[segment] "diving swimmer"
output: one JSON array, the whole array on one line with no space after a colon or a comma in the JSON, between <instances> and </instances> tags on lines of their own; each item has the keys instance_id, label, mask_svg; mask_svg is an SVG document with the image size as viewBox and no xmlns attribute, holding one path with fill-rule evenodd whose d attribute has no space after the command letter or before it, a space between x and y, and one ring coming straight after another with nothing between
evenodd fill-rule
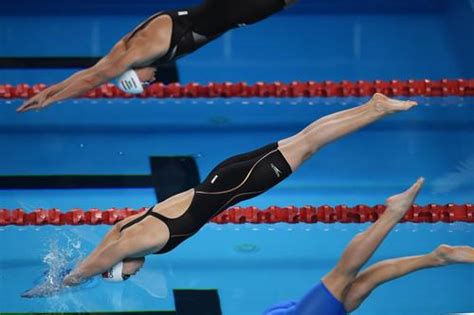
<instances>
[{"instance_id":1,"label":"diving swimmer","mask_svg":"<svg viewBox=\"0 0 474 315\"><path fill-rule=\"evenodd\" d=\"M133 30L118 41L108 54L92 67L76 73L60 83L50 86L22 104L16 111L24 112L34 109L39 110L56 102L80 96L104 83L114 80L117 87L127 93L138 94L144 91L144 87L154 81L157 66L166 63L193 52L232 29L260 21L282 10L298 0L205 0L199 6L177 10L164 11L154 14Z\"/></svg>"},{"instance_id":2,"label":"diving swimmer","mask_svg":"<svg viewBox=\"0 0 474 315\"><path fill-rule=\"evenodd\" d=\"M257 150L232 157L216 166L202 183L194 188L171 197L152 207L148 211L130 217L116 224L107 234L95 250L64 278L63 285L68 286L78 285L90 278L105 273L107 279L124 280L138 271L142 266L146 255L167 253L195 234L211 219L227 208L240 202L257 196L276 185L297 170L299 166L326 145L365 126L391 114L411 109L417 102L393 100L381 94L375 94L369 101L361 106L339 112L320 118L293 136L265 146ZM29 295L27 291L24 296L38 296L48 293L42 292Z\"/></svg>"}]
</instances>

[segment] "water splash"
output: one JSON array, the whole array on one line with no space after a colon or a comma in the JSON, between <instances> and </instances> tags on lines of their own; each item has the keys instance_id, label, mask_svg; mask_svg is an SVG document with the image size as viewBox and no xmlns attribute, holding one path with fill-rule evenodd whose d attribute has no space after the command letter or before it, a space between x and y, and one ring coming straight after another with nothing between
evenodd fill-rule
<instances>
[{"instance_id":1,"label":"water splash","mask_svg":"<svg viewBox=\"0 0 474 315\"><path fill-rule=\"evenodd\" d=\"M66 245L62 247L57 238L49 241L48 249L42 260L47 267L47 269L39 280L34 288L26 291L22 294L22 297L32 298L33 297L50 297L66 288L63 285L62 281L72 268L82 259L83 255L81 248L81 241L73 239L66 234L62 234L66 240Z\"/></svg>"},{"instance_id":2,"label":"water splash","mask_svg":"<svg viewBox=\"0 0 474 315\"><path fill-rule=\"evenodd\" d=\"M55 239L50 241L48 250L42 261L48 266L47 272L45 275L44 281L54 286L57 286L61 284L64 277L78 262L83 257L83 253L80 251L81 247L80 241L70 238L67 234L63 234L67 241L66 246L60 246L57 239Z\"/></svg>"},{"instance_id":3,"label":"water splash","mask_svg":"<svg viewBox=\"0 0 474 315\"><path fill-rule=\"evenodd\" d=\"M472 184L474 181L474 156L470 156L464 161L460 162L454 171L449 172L433 181L433 193L437 194L442 193L446 193L451 192L465 185Z\"/></svg>"}]
</instances>

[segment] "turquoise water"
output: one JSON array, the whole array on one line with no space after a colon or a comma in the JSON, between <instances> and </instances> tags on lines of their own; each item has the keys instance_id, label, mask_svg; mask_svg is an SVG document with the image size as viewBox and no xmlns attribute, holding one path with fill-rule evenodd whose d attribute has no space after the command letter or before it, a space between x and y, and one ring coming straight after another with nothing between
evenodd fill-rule
<instances>
[{"instance_id":1,"label":"turquoise water","mask_svg":"<svg viewBox=\"0 0 474 315\"><path fill-rule=\"evenodd\" d=\"M194 237L170 254L148 258L145 267L137 276L122 284L109 284L97 279L87 284L84 288L49 298L39 299L21 299L19 294L39 281L49 265L42 260L50 254L60 263L62 256L72 260L92 249L106 231L107 227L30 227L26 228L10 227L1 229L2 243L0 247L3 254L0 260L2 312L46 311L51 312L159 310L175 310L172 289L218 289L223 314L233 315L246 314L258 314L271 305L284 300L299 298L321 278L337 261L339 255L347 242L368 225L290 225L286 224L268 225L231 225L221 226L210 224ZM453 312L465 312L474 310L474 302L472 298L474 282L474 268L470 266L452 266L441 269L426 270L385 285L376 291L355 314L447 314ZM393 232L375 255L371 262L383 259L429 252L441 243L474 245L474 228L468 224L442 224L428 225L402 224Z\"/></svg>"},{"instance_id":2,"label":"turquoise water","mask_svg":"<svg viewBox=\"0 0 474 315\"><path fill-rule=\"evenodd\" d=\"M104 234L108 227L19 227L0 227L0 312L53 311L86 311L175 310L172 289L218 289L224 315L258 315L266 308L283 300L300 298L334 265L347 242L367 225L320 224L234 225L209 225L171 254L150 257L138 276L122 284L108 284L96 279L80 289L50 298L28 300L20 298L20 293L39 282L48 266L74 261L88 253ZM218 100L86 100L66 102L41 112L18 116L13 111L20 101L2 102L0 109L0 146L6 150L0 157L0 173L4 175L84 174L149 174L149 155L190 155L195 157L202 177L219 161L231 155L243 152L290 135L320 116L357 105L365 99ZM265 207L272 205L376 204L405 188L418 176L426 176L427 184L418 200L419 204L436 203L466 203L474 201L474 103L472 98L448 98L430 99L418 98L421 105L413 111L388 118L325 148L299 171L273 190L244 204ZM474 266L451 266L443 269L426 270L385 285L375 292L355 314L443 314L474 311ZM0 208L70 208L141 207L155 203L153 189L80 189L76 190L0 190ZM469 223L450 224L402 224L389 237L371 261L429 252L442 243L474 246L474 229Z\"/></svg>"}]
</instances>

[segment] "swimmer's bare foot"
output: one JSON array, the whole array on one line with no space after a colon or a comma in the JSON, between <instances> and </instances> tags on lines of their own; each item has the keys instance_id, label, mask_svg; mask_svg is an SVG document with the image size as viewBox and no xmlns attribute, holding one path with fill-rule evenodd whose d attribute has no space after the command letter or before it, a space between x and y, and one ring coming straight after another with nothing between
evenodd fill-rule
<instances>
[{"instance_id":1,"label":"swimmer's bare foot","mask_svg":"<svg viewBox=\"0 0 474 315\"><path fill-rule=\"evenodd\" d=\"M403 101L392 99L380 93L375 93L369 102L374 104L376 111L382 112L386 114L390 114L401 111L406 111L419 104L414 101Z\"/></svg>"},{"instance_id":2,"label":"swimmer's bare foot","mask_svg":"<svg viewBox=\"0 0 474 315\"><path fill-rule=\"evenodd\" d=\"M417 182L404 192L390 197L386 200L387 212L394 214L396 219L400 220L405 214L409 210L417 196L424 182L424 178L420 177Z\"/></svg>"},{"instance_id":3,"label":"swimmer's bare foot","mask_svg":"<svg viewBox=\"0 0 474 315\"><path fill-rule=\"evenodd\" d=\"M467 246L456 246L440 245L433 253L439 265L444 265L460 263L474 263L474 248Z\"/></svg>"}]
</instances>

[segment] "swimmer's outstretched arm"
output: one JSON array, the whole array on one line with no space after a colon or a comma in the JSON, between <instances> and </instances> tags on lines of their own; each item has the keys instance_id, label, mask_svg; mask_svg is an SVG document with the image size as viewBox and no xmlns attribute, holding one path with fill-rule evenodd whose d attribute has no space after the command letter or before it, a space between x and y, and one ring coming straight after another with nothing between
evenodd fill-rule
<instances>
[{"instance_id":1,"label":"swimmer's outstretched arm","mask_svg":"<svg viewBox=\"0 0 474 315\"><path fill-rule=\"evenodd\" d=\"M66 276L63 282L65 286L70 286L79 285L90 278L103 273L119 262L125 259L136 255L144 250L143 242L138 237L122 237L117 240L110 240L101 248L96 249L93 254L92 254L85 259L72 271Z\"/></svg>"},{"instance_id":2,"label":"swimmer's outstretched arm","mask_svg":"<svg viewBox=\"0 0 474 315\"><path fill-rule=\"evenodd\" d=\"M61 281L57 282L46 281L39 285L22 293L21 297L29 298L51 296L68 287L82 284L90 278L101 273L108 270L113 266L124 259L134 255L140 250L141 242L134 237L120 238L116 240L115 226L106 236L101 244L97 247L95 251L84 260Z\"/></svg>"},{"instance_id":3,"label":"swimmer's outstretched arm","mask_svg":"<svg viewBox=\"0 0 474 315\"><path fill-rule=\"evenodd\" d=\"M106 236L99 246L83 261L62 280L51 282L53 281L46 281L22 293L21 296L25 298L29 298L51 296L68 287L82 284L90 278L97 274L101 273L101 269L105 271L119 261L121 261L127 253L132 252L131 247L126 241L117 239L115 226Z\"/></svg>"},{"instance_id":4,"label":"swimmer's outstretched arm","mask_svg":"<svg viewBox=\"0 0 474 315\"><path fill-rule=\"evenodd\" d=\"M103 248L94 255L89 256L79 264L79 266L66 276L63 283L68 286L78 285L90 278L106 271L114 265L133 254L132 245L128 239L120 239L119 240L110 242Z\"/></svg>"},{"instance_id":5,"label":"swimmer's outstretched arm","mask_svg":"<svg viewBox=\"0 0 474 315\"><path fill-rule=\"evenodd\" d=\"M120 232L121 227L128 222L144 214L143 213L139 213L124 220L116 224L110 229L96 248L64 279L66 279L65 284L69 286L80 284L89 278L108 270L122 259L116 258L122 256L128 252L133 252L134 255L146 247L143 243L143 238L135 239L134 235L130 233L123 237ZM104 255L110 258L107 262L102 259ZM115 257L111 258L109 254L110 251L114 252ZM116 253L117 248L120 252ZM112 262L118 259L115 263ZM102 272L101 270L105 268Z\"/></svg>"},{"instance_id":6,"label":"swimmer's outstretched arm","mask_svg":"<svg viewBox=\"0 0 474 315\"><path fill-rule=\"evenodd\" d=\"M69 286L79 285L88 279L109 270L119 262L133 258L139 258L156 251L155 247L161 245L156 243L156 237L151 237L139 230L130 230L123 234L119 231L123 225L144 213L140 213L116 224L106 235L102 241L89 256L84 259L80 264L65 277L64 281L64 285Z\"/></svg>"},{"instance_id":7,"label":"swimmer's outstretched arm","mask_svg":"<svg viewBox=\"0 0 474 315\"><path fill-rule=\"evenodd\" d=\"M101 61L91 68L77 73L59 84L54 85L38 94L25 102L17 110L17 112L25 112L34 109L41 109L54 103L63 100L80 96L92 89L115 78L134 66L140 64L144 59L145 52L140 49L130 49L118 54L113 54L113 56L106 56Z\"/></svg>"},{"instance_id":8,"label":"swimmer's outstretched arm","mask_svg":"<svg viewBox=\"0 0 474 315\"><path fill-rule=\"evenodd\" d=\"M63 100L80 96L92 89L112 80L132 68L138 68L146 66L153 60L162 56L169 45L165 32L161 32L157 31L160 27L166 30L166 26L160 25L167 22L156 18L151 25L142 31L130 41L126 42L122 39L115 45L108 55L101 59L97 64L90 68L76 73L67 79L44 90L32 98L24 102L17 110L17 112L24 112L34 109L41 109L54 103Z\"/></svg>"}]
</instances>

